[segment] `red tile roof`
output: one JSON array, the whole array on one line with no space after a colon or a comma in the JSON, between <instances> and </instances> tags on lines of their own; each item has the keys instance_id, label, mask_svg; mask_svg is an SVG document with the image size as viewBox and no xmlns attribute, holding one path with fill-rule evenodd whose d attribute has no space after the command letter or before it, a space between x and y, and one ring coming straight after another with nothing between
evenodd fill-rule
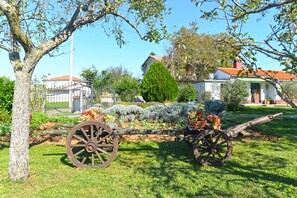
<instances>
[{"instance_id":1,"label":"red tile roof","mask_svg":"<svg viewBox=\"0 0 297 198\"><path fill-rule=\"evenodd\" d=\"M287 73L283 71L277 70L258 70L258 75L263 76L261 77L268 76L281 80L297 80L297 76ZM234 68L223 68L219 67L218 70L220 70L232 76L252 77L257 77L252 73L245 69L241 70Z\"/></svg>"},{"instance_id":2,"label":"red tile roof","mask_svg":"<svg viewBox=\"0 0 297 198\"><path fill-rule=\"evenodd\" d=\"M70 76L68 75L62 75L64 76L54 77L47 80L51 81L69 81L70 80ZM81 81L81 79L77 77L73 76L72 79L74 81Z\"/></svg>"}]
</instances>

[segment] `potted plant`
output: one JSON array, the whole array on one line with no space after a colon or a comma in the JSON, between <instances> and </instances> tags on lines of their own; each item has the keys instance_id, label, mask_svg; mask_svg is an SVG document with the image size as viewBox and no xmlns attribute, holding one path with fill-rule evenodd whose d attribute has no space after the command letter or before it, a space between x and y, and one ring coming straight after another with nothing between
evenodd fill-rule
<instances>
[{"instance_id":1,"label":"potted plant","mask_svg":"<svg viewBox=\"0 0 297 198\"><path fill-rule=\"evenodd\" d=\"M116 118L116 117L111 114L107 114L104 118L105 121L107 125L108 125L112 128L115 128L116 124L115 122Z\"/></svg>"},{"instance_id":2,"label":"potted plant","mask_svg":"<svg viewBox=\"0 0 297 198\"><path fill-rule=\"evenodd\" d=\"M211 125L214 129L220 130L221 126L220 122L221 120L219 116L215 114L211 114L207 116L207 120Z\"/></svg>"},{"instance_id":3,"label":"potted plant","mask_svg":"<svg viewBox=\"0 0 297 198\"><path fill-rule=\"evenodd\" d=\"M194 110L196 111L189 111L187 115L187 124L192 128L201 128L205 127L206 121L202 112L198 110Z\"/></svg>"},{"instance_id":4,"label":"potted plant","mask_svg":"<svg viewBox=\"0 0 297 198\"><path fill-rule=\"evenodd\" d=\"M92 109L89 109L85 111L82 113L81 114L79 120L81 121L94 120L99 119L102 114L101 113L99 109L95 108L90 108Z\"/></svg>"},{"instance_id":5,"label":"potted plant","mask_svg":"<svg viewBox=\"0 0 297 198\"><path fill-rule=\"evenodd\" d=\"M270 104L270 100L272 100L268 97L267 99L266 97L266 104Z\"/></svg>"}]
</instances>

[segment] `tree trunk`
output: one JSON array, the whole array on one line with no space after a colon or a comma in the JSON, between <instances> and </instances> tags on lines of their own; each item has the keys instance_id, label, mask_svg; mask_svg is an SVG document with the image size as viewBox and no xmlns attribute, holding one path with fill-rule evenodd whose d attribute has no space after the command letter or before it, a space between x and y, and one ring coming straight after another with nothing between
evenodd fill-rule
<instances>
[{"instance_id":1,"label":"tree trunk","mask_svg":"<svg viewBox=\"0 0 297 198\"><path fill-rule=\"evenodd\" d=\"M14 181L26 180L29 176L29 121L30 113L29 109L30 99L29 101L30 95L30 86L32 74L22 71L15 71L15 76L16 78L15 83L13 105L12 130L11 134L10 147L10 157L8 171L8 175L11 180Z\"/></svg>"}]
</instances>

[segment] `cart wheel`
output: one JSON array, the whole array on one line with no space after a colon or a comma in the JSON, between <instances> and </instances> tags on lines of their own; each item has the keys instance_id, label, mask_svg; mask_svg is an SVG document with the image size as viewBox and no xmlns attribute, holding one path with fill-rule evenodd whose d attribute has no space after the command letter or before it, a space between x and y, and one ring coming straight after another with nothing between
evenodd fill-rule
<instances>
[{"instance_id":1,"label":"cart wheel","mask_svg":"<svg viewBox=\"0 0 297 198\"><path fill-rule=\"evenodd\" d=\"M207 165L216 166L221 165L227 161L230 157L232 154L232 144L230 138L224 132L217 130L207 130L202 132L194 139L193 146L194 155L197 161L204 166L209 166Z\"/></svg>"},{"instance_id":2,"label":"cart wheel","mask_svg":"<svg viewBox=\"0 0 297 198\"><path fill-rule=\"evenodd\" d=\"M91 120L89 121L83 122L73 127L68 136L66 144L67 154L69 158L76 167L81 168L96 168L101 169L107 167L115 159L118 148L118 137L112 133L112 129L108 126L100 121L95 121Z\"/></svg>"}]
</instances>

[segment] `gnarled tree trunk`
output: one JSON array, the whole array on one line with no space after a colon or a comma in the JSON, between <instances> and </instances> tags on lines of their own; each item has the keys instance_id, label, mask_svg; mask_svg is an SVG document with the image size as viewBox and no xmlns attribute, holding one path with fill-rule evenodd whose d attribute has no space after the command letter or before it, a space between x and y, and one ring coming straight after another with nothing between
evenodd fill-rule
<instances>
[{"instance_id":1,"label":"gnarled tree trunk","mask_svg":"<svg viewBox=\"0 0 297 198\"><path fill-rule=\"evenodd\" d=\"M12 127L10 147L10 157L8 170L9 178L14 181L25 180L28 178L29 174L29 120L30 114L29 108L30 100L29 102L30 94L30 88L32 73L25 72L21 71L15 71L15 76L16 76L14 92L13 107Z\"/></svg>"}]
</instances>

